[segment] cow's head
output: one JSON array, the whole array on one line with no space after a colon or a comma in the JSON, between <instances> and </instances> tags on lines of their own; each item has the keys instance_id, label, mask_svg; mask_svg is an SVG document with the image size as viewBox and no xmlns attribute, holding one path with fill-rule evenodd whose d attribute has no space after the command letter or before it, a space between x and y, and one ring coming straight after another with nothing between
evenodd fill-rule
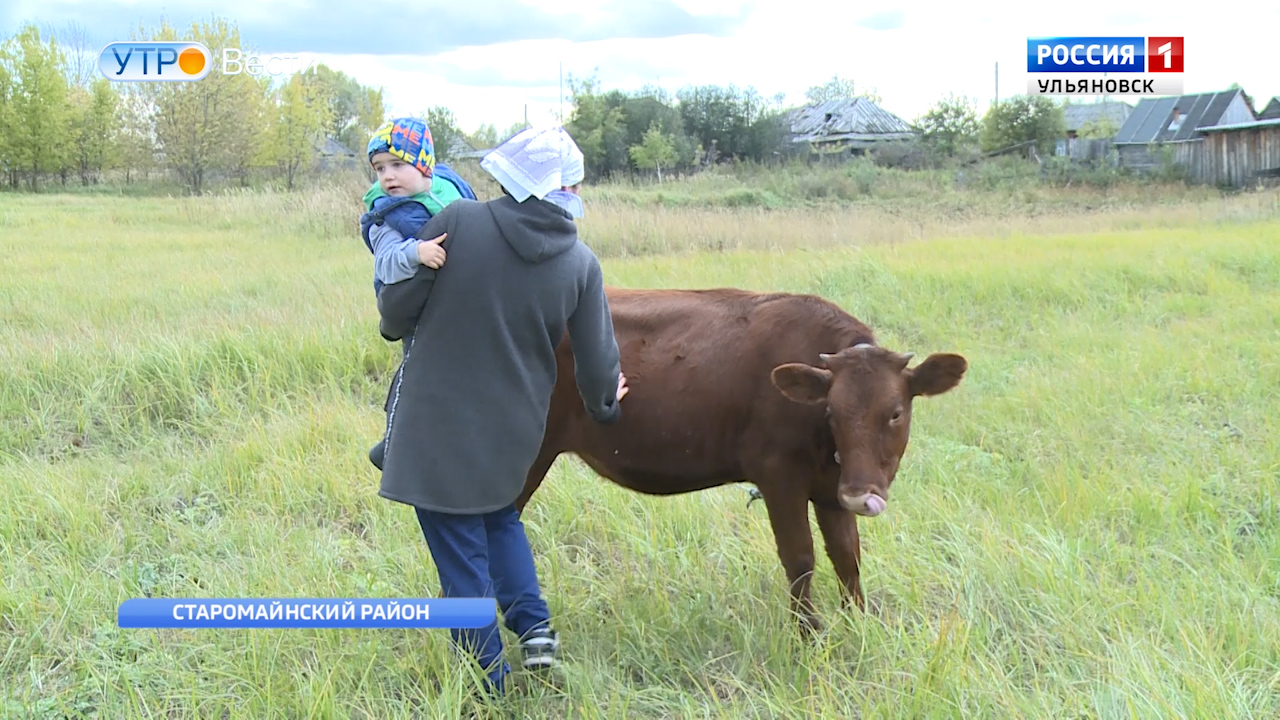
<instances>
[{"instance_id":1,"label":"cow's head","mask_svg":"<svg viewBox=\"0 0 1280 720\"><path fill-rule=\"evenodd\" d=\"M771 372L772 383L788 398L799 403L824 405L836 446L836 459L842 467L836 496L841 506L861 515L876 516L887 506L888 492L908 443L913 398L946 393L959 383L967 369L967 359L957 354L933 354L914 368L907 367L914 354L901 354L867 344L860 344L837 353L819 355L823 368L801 363L782 364Z\"/></svg>"}]
</instances>

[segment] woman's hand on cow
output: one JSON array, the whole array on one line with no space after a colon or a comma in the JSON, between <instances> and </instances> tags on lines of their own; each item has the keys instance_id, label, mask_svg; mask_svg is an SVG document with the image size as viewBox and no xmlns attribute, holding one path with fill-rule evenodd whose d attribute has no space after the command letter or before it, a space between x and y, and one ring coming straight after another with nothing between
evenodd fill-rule
<instances>
[{"instance_id":1,"label":"woman's hand on cow","mask_svg":"<svg viewBox=\"0 0 1280 720\"><path fill-rule=\"evenodd\" d=\"M619 376L617 396L618 401L621 401L629 391L626 382L625 374L620 373Z\"/></svg>"}]
</instances>

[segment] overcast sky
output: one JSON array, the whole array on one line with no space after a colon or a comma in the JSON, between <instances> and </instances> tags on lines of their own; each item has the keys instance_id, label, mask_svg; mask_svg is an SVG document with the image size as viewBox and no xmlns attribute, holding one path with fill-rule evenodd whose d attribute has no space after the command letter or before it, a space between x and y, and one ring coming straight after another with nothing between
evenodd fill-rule
<instances>
[{"instance_id":1,"label":"overcast sky","mask_svg":"<svg viewBox=\"0 0 1280 720\"><path fill-rule=\"evenodd\" d=\"M671 92L686 84L754 86L766 98L784 92L789 103L802 104L805 89L837 73L881 94L887 110L911 121L949 91L972 97L984 111L995 95L997 61L1001 98L1027 91L1025 51L1027 36L1094 35L1185 35L1185 93L1216 91L1238 81L1260 107L1280 91L1280 57L1273 37L1280 26L1280 3L1256 3L1253 11L1216 12L1212 3L1174 0L1159 3L1086 0L1071 4L1019 3L1013 11L984 10L970 3L936 0L856 2L771 2L727 0L466 0L362 3L349 0L220 0L216 14L238 24L245 44L266 53L317 59L358 79L362 84L384 87L389 112L416 113L436 104L452 108L466 132L487 121L503 129L527 115L535 123L552 120L559 105L560 64L566 77L596 74L604 88L629 90L655 83ZM0 32L7 37L26 21L44 28L74 21L89 29L94 47L128 38L131 28L158 25L162 17L180 28L210 16L210 5L170 0L0 0Z\"/></svg>"}]
</instances>

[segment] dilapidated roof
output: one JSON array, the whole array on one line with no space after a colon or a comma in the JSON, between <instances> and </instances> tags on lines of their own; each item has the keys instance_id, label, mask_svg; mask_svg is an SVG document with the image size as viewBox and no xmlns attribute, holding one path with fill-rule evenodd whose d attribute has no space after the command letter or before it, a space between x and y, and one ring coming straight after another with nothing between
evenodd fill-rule
<instances>
[{"instance_id":1,"label":"dilapidated roof","mask_svg":"<svg viewBox=\"0 0 1280 720\"><path fill-rule=\"evenodd\" d=\"M479 150L475 148L463 137L458 136L453 138L452 142L448 147L448 156L455 159L478 157L483 157L489 150Z\"/></svg>"},{"instance_id":2,"label":"dilapidated roof","mask_svg":"<svg viewBox=\"0 0 1280 720\"><path fill-rule=\"evenodd\" d=\"M869 99L859 97L834 99L800 108L792 112L789 118L793 142L818 142L842 140L873 140L878 141L911 139L915 135L910 125L900 118L882 109Z\"/></svg>"},{"instance_id":3,"label":"dilapidated roof","mask_svg":"<svg viewBox=\"0 0 1280 720\"><path fill-rule=\"evenodd\" d=\"M1065 130L1070 131L1076 131L1089 122L1097 122L1104 119L1110 119L1116 128L1123 126L1125 122L1133 111L1134 107L1127 103L1118 101L1106 101L1108 102L1069 104L1064 107Z\"/></svg>"},{"instance_id":4,"label":"dilapidated roof","mask_svg":"<svg viewBox=\"0 0 1280 720\"><path fill-rule=\"evenodd\" d=\"M317 149L322 156L335 156L358 157L356 153L333 138L326 136L318 145Z\"/></svg>"}]
</instances>

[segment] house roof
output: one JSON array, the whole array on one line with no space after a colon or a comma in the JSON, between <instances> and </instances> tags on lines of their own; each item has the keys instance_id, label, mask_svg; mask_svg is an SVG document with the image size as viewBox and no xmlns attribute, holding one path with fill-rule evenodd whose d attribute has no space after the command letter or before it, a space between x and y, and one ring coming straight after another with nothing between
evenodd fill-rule
<instances>
[{"instance_id":1,"label":"house roof","mask_svg":"<svg viewBox=\"0 0 1280 720\"><path fill-rule=\"evenodd\" d=\"M452 156L459 159L471 158L480 159L492 152L493 148L479 149L471 148L469 144L463 148L459 148L459 146L455 146L453 151Z\"/></svg>"},{"instance_id":2,"label":"house roof","mask_svg":"<svg viewBox=\"0 0 1280 720\"><path fill-rule=\"evenodd\" d=\"M1237 89L1213 93L1141 99L1114 139L1113 144L1141 144L1161 142L1178 142L1192 139L1198 130L1217 124L1236 95L1243 91ZM1180 112L1181 122L1176 129L1169 129L1175 110Z\"/></svg>"},{"instance_id":3,"label":"house roof","mask_svg":"<svg viewBox=\"0 0 1280 720\"><path fill-rule=\"evenodd\" d=\"M455 136L449 146L449 153L455 157L462 156L469 153L474 153L476 150L466 139L460 136Z\"/></svg>"},{"instance_id":4,"label":"house roof","mask_svg":"<svg viewBox=\"0 0 1280 720\"><path fill-rule=\"evenodd\" d=\"M882 109L868 99L860 97L834 99L806 106L792 111L789 117L791 133L795 135L792 142L825 141L847 139L872 139L881 140L904 139L915 136L911 126L904 120Z\"/></svg>"},{"instance_id":5,"label":"house roof","mask_svg":"<svg viewBox=\"0 0 1280 720\"><path fill-rule=\"evenodd\" d=\"M344 156L357 157L356 153L331 137L326 137L319 145L318 149L323 156Z\"/></svg>"},{"instance_id":6,"label":"house roof","mask_svg":"<svg viewBox=\"0 0 1280 720\"><path fill-rule=\"evenodd\" d=\"M1209 126L1200 128L1200 132L1211 132L1266 128L1271 127L1280 127L1280 117L1250 122L1236 123L1224 125Z\"/></svg>"},{"instance_id":7,"label":"house roof","mask_svg":"<svg viewBox=\"0 0 1280 720\"><path fill-rule=\"evenodd\" d=\"M1262 120L1280 118L1280 96L1272 98L1259 115L1259 119Z\"/></svg>"},{"instance_id":8,"label":"house roof","mask_svg":"<svg viewBox=\"0 0 1280 720\"><path fill-rule=\"evenodd\" d=\"M1069 104L1064 108L1065 129L1069 131L1077 130L1088 122L1094 122L1104 119L1109 119L1114 122L1116 127L1122 126L1134 110L1133 106L1121 101L1107 101L1109 102Z\"/></svg>"}]
</instances>

